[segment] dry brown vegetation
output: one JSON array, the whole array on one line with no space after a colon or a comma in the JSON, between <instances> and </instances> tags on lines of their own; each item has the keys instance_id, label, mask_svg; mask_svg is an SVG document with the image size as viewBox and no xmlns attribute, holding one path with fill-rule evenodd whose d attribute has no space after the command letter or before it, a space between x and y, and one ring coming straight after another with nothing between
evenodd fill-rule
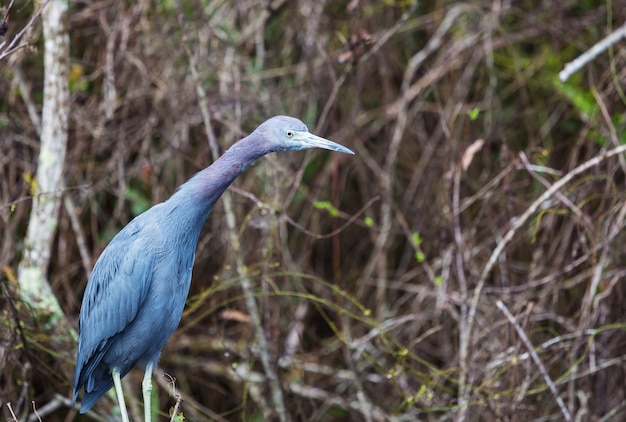
<instances>
[{"instance_id":1,"label":"dry brown vegetation","mask_svg":"<svg viewBox=\"0 0 626 422\"><path fill-rule=\"evenodd\" d=\"M272 114L290 114L307 122L312 131L356 150L356 157L318 151L268 156L246 171L231 190L241 248L234 250L222 201L212 211L199 242L190 297L180 327L164 349L158 371L175 377L176 392L183 395L182 410L188 420L275 420L278 416L259 356L269 356L278 373L286 407L283 417L293 420L563 420L624 420L626 416L626 356L624 231L626 159L613 151L625 143L626 59L623 41L562 84L556 78L562 67L626 20L625 1L494 2L328 1L184 1L136 1L74 1L70 8L72 115L62 211L49 274L53 289L74 328L89 268L112 237L135 215L168 197L182 182L212 161L208 138L214 133L222 151ZM33 315L17 300L15 275L28 220L38 147L37 116L41 108L42 72L40 29L37 22L27 36L33 45L0 61L0 401L2 418L9 418L8 401L23 422L35 406L56 405L45 421L73 420L78 412L68 407L75 349L72 337L51 340L41 315ZM233 256L243 257L259 307L270 350L258 348ZM18 0L10 13L8 39L27 24L36 4ZM131 410L139 414L141 373L133 372L127 385ZM159 410L173 407L164 378L159 377ZM115 402L105 397L94 410L108 416Z\"/></svg>"}]
</instances>

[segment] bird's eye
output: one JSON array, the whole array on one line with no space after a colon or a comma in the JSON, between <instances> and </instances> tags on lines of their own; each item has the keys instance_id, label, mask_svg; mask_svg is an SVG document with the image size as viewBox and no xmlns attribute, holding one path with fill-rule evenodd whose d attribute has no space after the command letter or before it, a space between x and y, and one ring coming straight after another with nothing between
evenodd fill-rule
<instances>
[{"instance_id":1,"label":"bird's eye","mask_svg":"<svg viewBox=\"0 0 626 422\"><path fill-rule=\"evenodd\" d=\"M294 134L293 131L288 130L288 131L285 132L286 136L290 138L292 138Z\"/></svg>"}]
</instances>

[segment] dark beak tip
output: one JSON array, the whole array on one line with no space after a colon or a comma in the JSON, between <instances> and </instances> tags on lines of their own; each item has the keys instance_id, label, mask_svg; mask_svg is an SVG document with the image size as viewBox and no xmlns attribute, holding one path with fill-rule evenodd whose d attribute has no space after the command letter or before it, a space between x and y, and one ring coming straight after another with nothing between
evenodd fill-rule
<instances>
[{"instance_id":1,"label":"dark beak tip","mask_svg":"<svg viewBox=\"0 0 626 422\"><path fill-rule=\"evenodd\" d=\"M350 155L356 155L355 152L350 149L346 147L341 148L343 149L339 149L335 151Z\"/></svg>"}]
</instances>

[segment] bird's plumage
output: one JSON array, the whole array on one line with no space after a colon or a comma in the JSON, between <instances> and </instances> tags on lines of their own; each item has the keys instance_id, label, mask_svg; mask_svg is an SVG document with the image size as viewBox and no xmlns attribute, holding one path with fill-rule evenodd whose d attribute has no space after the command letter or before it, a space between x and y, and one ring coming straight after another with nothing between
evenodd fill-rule
<instances>
[{"instance_id":1,"label":"bird's plumage","mask_svg":"<svg viewBox=\"0 0 626 422\"><path fill-rule=\"evenodd\" d=\"M81 406L81 414L89 410L101 396L113 386L112 370L117 368L122 378L135 366L145 367L149 363L156 363L162 348L178 326L189 290L196 245L204 222L215 203L232 182L256 159L270 152L319 147L352 154L347 148L309 133L305 125L297 119L285 116L277 116L260 125L252 134L236 143L210 166L199 172L182 186L166 201L156 205L134 219L118 233L104 250L93 269L84 294L79 320L80 328L73 397L75 402L82 387L85 391Z\"/></svg>"}]
</instances>

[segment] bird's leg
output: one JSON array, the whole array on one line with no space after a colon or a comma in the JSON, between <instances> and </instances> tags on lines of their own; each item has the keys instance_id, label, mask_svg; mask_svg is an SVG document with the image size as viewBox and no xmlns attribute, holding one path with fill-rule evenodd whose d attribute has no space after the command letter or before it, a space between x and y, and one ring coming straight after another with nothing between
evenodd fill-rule
<instances>
[{"instance_id":1,"label":"bird's leg","mask_svg":"<svg viewBox=\"0 0 626 422\"><path fill-rule=\"evenodd\" d=\"M152 381L153 363L148 363L145 369L144 378L142 382L142 387L144 402L144 418L145 422L151 422L151 401Z\"/></svg>"},{"instance_id":2,"label":"bird's leg","mask_svg":"<svg viewBox=\"0 0 626 422\"><path fill-rule=\"evenodd\" d=\"M118 369L112 369L112 376L116 392L122 419L123 422L129 422L129 419L125 403L122 387L120 373Z\"/></svg>"}]
</instances>

